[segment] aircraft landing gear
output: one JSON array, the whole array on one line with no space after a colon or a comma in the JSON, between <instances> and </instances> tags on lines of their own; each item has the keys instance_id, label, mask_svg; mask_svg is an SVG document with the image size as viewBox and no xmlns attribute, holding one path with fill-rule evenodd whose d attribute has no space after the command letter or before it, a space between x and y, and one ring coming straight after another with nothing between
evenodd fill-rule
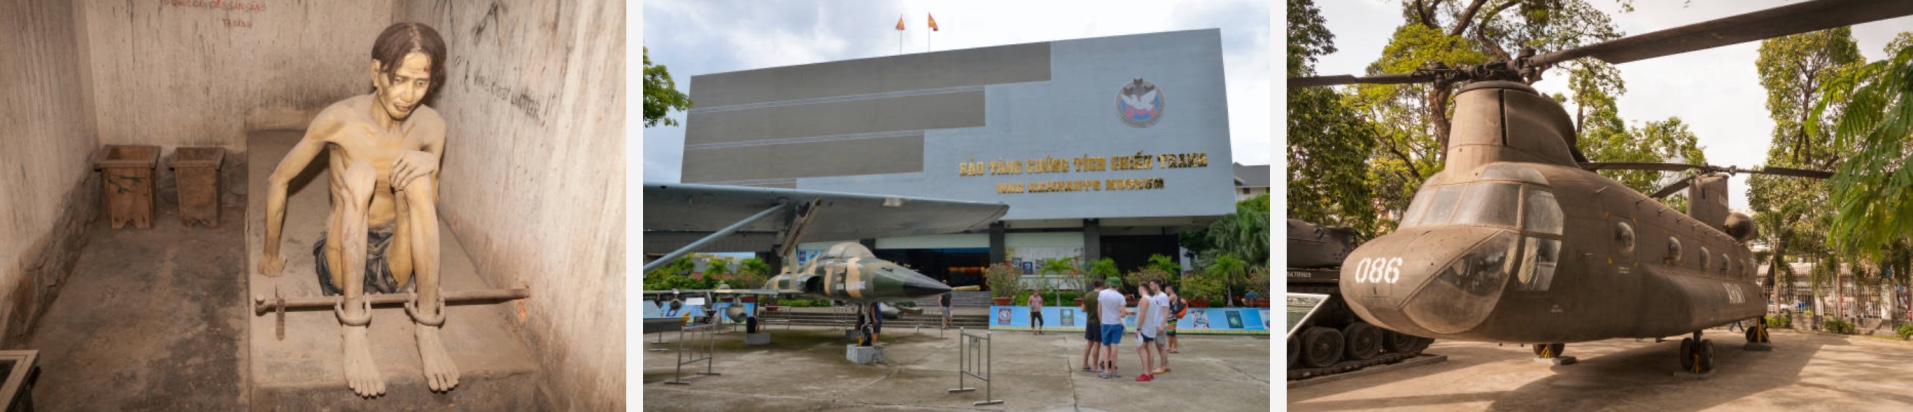
<instances>
[{"instance_id":1,"label":"aircraft landing gear","mask_svg":"<svg viewBox=\"0 0 1913 412\"><path fill-rule=\"evenodd\" d=\"M1746 336L1747 342L1742 348L1746 350L1761 351L1772 351L1771 341L1765 315L1756 320L1756 325L1746 330Z\"/></svg>"},{"instance_id":2,"label":"aircraft landing gear","mask_svg":"<svg viewBox=\"0 0 1913 412\"><path fill-rule=\"evenodd\" d=\"M1576 362L1577 358L1570 356L1561 356L1565 349L1565 343L1549 343L1545 344L1533 344L1532 348L1536 356L1533 360L1537 363L1553 365L1568 365Z\"/></svg>"},{"instance_id":3,"label":"aircraft landing gear","mask_svg":"<svg viewBox=\"0 0 1913 412\"><path fill-rule=\"evenodd\" d=\"M1556 358L1565 350L1565 343L1554 343L1552 344L1538 344L1532 345L1535 355L1540 358Z\"/></svg>"},{"instance_id":4,"label":"aircraft landing gear","mask_svg":"<svg viewBox=\"0 0 1913 412\"><path fill-rule=\"evenodd\" d=\"M1714 350L1711 340L1700 339L1701 332L1696 331L1693 337L1683 338L1681 344L1680 363L1683 371L1698 375L1704 375L1712 372Z\"/></svg>"}]
</instances>

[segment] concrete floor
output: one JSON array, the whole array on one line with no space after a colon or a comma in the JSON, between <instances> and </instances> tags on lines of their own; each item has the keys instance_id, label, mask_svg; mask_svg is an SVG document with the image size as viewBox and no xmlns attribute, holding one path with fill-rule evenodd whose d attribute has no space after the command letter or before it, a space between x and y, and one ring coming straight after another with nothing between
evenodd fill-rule
<instances>
[{"instance_id":1,"label":"concrete floor","mask_svg":"<svg viewBox=\"0 0 1913 412\"><path fill-rule=\"evenodd\" d=\"M1913 343L1870 337L1815 334L1773 330L1773 352L1744 351L1742 335L1717 329L1705 334L1716 346L1716 372L1702 380L1676 373L1679 340L1660 342L1619 339L1568 345L1565 354L1578 357L1581 363L1563 366L1533 364L1530 348L1470 342L1437 342L1427 352L1448 355L1449 361L1287 391L1289 411L1406 410L1470 411L1481 410L1644 410L1667 411L1727 410L1906 411L1913 407Z\"/></svg>"},{"instance_id":2,"label":"concrete floor","mask_svg":"<svg viewBox=\"0 0 1913 412\"><path fill-rule=\"evenodd\" d=\"M973 407L972 402L985 400L981 381L965 380L978 390L970 393L947 393L957 385L958 343L954 329L939 339L937 330L887 330L882 337L890 363L860 367L846 360L841 330L800 327L790 331L772 330L772 345L746 348L739 333L717 335L715 369L721 376L692 375L704 365L685 365L687 386L664 384L675 376L677 356L674 332L664 337L666 351L643 353L643 409L663 411L692 410L724 411L909 410L985 409L990 410L1176 410L1265 411L1270 409L1270 340L1260 336L1184 336L1182 353L1170 356L1173 371L1150 383L1133 381L1140 369L1133 345L1126 340L1118 359L1125 378L1105 381L1079 369L1084 342L1080 333L1059 333L1037 336L1024 332L993 333L993 398L1005 400L1005 404ZM647 334L642 345L648 350L660 336Z\"/></svg>"},{"instance_id":3,"label":"concrete floor","mask_svg":"<svg viewBox=\"0 0 1913 412\"><path fill-rule=\"evenodd\" d=\"M110 229L104 220L93 222L88 229L88 240L75 268L28 341L29 348L41 350L41 375L33 397L39 411L163 410L237 410L246 409L246 321L243 225L243 209L237 204L226 205L221 212L222 227L209 229L182 227L175 205L160 203L151 229Z\"/></svg>"}]
</instances>

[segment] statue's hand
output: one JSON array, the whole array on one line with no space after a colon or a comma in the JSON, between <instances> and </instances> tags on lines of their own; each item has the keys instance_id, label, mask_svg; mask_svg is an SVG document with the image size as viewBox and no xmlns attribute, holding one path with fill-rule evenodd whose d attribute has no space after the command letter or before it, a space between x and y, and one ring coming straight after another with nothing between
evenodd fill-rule
<instances>
[{"instance_id":1,"label":"statue's hand","mask_svg":"<svg viewBox=\"0 0 1913 412\"><path fill-rule=\"evenodd\" d=\"M281 255L274 253L263 254L260 260L258 271L263 275L268 276L280 276L285 263L284 259Z\"/></svg>"},{"instance_id":2,"label":"statue's hand","mask_svg":"<svg viewBox=\"0 0 1913 412\"><path fill-rule=\"evenodd\" d=\"M414 179L431 176L436 171L439 164L439 157L429 152L417 151L410 151L400 154L393 164L391 176L393 187L399 190L403 190L408 187Z\"/></svg>"}]
</instances>

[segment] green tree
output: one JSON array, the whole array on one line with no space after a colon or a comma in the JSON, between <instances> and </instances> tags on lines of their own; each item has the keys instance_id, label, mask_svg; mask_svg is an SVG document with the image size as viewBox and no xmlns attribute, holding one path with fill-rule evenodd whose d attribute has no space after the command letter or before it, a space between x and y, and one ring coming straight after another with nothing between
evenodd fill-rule
<instances>
[{"instance_id":1,"label":"green tree","mask_svg":"<svg viewBox=\"0 0 1913 412\"><path fill-rule=\"evenodd\" d=\"M1291 113L1302 106L1313 128L1289 128L1290 145L1307 144L1305 155L1322 163L1352 164L1344 159L1368 159L1366 191L1336 182L1299 188L1294 183L1308 181L1293 175L1295 165L1309 165L1290 159L1289 217L1311 217L1314 221L1351 226L1366 236L1382 235L1396 225L1390 220L1370 220L1355 216L1402 212L1427 178L1441 171L1454 103L1451 99L1455 84L1361 84L1338 96L1361 123L1342 122L1329 103L1311 102L1323 98L1289 91ZM1509 50L1563 50L1621 36L1617 26L1586 0L1549 0L1545 3L1516 0L1464 0L1460 2L1433 2L1402 0L1402 21L1378 58L1368 66L1368 74L1405 73L1433 64L1466 65L1513 57ZM1320 19L1311 19L1291 2L1289 61L1293 75L1298 64L1306 68L1312 54L1331 49L1332 37L1313 28ZM1582 90L1607 90L1607 101L1620 92L1617 70L1596 61L1568 61L1562 65L1580 74ZM1575 94L1585 111L1578 121L1590 121L1601 94ZM1344 142L1358 136L1371 136L1375 143L1365 154L1358 142ZM1308 178L1347 178L1346 174L1308 170ZM1618 134L1627 134L1614 112L1608 111L1615 121L1609 130ZM1632 10L1629 2L1620 2L1623 10ZM1297 32L1306 39L1297 43Z\"/></svg>"},{"instance_id":2,"label":"green tree","mask_svg":"<svg viewBox=\"0 0 1913 412\"><path fill-rule=\"evenodd\" d=\"M1859 62L1861 57L1848 28L1844 27L1763 40L1756 63L1762 85L1768 92L1766 106L1776 124L1765 164L1772 166L1827 170L1848 153L1823 131L1829 129L1812 113L1827 110L1841 111L1846 105L1843 101L1828 98L1822 87ZM1773 246L1775 261L1782 262L1789 253L1828 253L1829 230L1833 217L1829 207L1829 186L1825 181L1779 176L1755 175L1750 178L1750 206L1763 213L1778 213L1761 231L1786 234L1777 238ZM1819 298L1821 290L1816 282L1814 296Z\"/></svg>"},{"instance_id":3,"label":"green tree","mask_svg":"<svg viewBox=\"0 0 1913 412\"><path fill-rule=\"evenodd\" d=\"M1913 32L1902 32L1887 47L1888 58L1843 70L1820 87L1826 98L1816 103L1807 122L1807 134L1824 133L1820 128L1830 117L1829 112L1838 113L1830 128L1834 147L1853 148L1853 155L1841 163L1832 182L1831 204L1835 206L1836 215L1829 236L1843 252L1876 257L1884 255L1884 249L1905 237L1904 233L1913 228L1913 201L1913 170L1905 166L1912 155L1905 149L1913 143Z\"/></svg>"},{"instance_id":4,"label":"green tree","mask_svg":"<svg viewBox=\"0 0 1913 412\"><path fill-rule=\"evenodd\" d=\"M1372 188L1369 183L1368 159L1379 138L1356 112L1343 103L1344 96L1330 88L1293 88L1287 93L1288 166L1287 173L1288 217L1322 224L1353 227L1365 233L1374 233L1377 219L1372 200ZM1310 76L1315 74L1314 66L1319 56L1335 52L1332 33L1327 30L1325 21L1312 1L1293 1L1288 3L1287 68L1291 76Z\"/></svg>"},{"instance_id":5,"label":"green tree","mask_svg":"<svg viewBox=\"0 0 1913 412\"><path fill-rule=\"evenodd\" d=\"M648 59L648 46L643 50L644 100L643 113L645 127L652 127L661 123L667 126L676 126L678 122L665 116L672 110L685 110L691 107L693 103L689 97L676 89L676 85L667 69L664 65L655 65Z\"/></svg>"},{"instance_id":6,"label":"green tree","mask_svg":"<svg viewBox=\"0 0 1913 412\"><path fill-rule=\"evenodd\" d=\"M1268 194L1238 202L1236 212L1212 223L1207 230L1216 249L1211 253L1229 253L1244 261L1250 269L1264 269L1269 267L1270 255L1269 243L1271 231Z\"/></svg>"},{"instance_id":7,"label":"green tree","mask_svg":"<svg viewBox=\"0 0 1913 412\"><path fill-rule=\"evenodd\" d=\"M1250 271L1249 265L1232 253L1224 252L1216 257L1205 270L1204 276L1212 276L1224 286L1224 299L1229 301L1229 306L1234 306L1234 286L1241 283L1241 279Z\"/></svg>"}]
</instances>

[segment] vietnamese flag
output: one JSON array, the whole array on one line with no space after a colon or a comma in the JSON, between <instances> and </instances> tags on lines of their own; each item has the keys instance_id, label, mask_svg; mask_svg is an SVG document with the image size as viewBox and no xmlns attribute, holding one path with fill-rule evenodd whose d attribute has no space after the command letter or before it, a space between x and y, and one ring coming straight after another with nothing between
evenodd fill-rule
<instances>
[{"instance_id":1,"label":"vietnamese flag","mask_svg":"<svg viewBox=\"0 0 1913 412\"><path fill-rule=\"evenodd\" d=\"M928 18L928 26L934 31L940 31L933 15L927 14Z\"/></svg>"},{"instance_id":2,"label":"vietnamese flag","mask_svg":"<svg viewBox=\"0 0 1913 412\"><path fill-rule=\"evenodd\" d=\"M905 30L905 28L904 19L900 16L899 20L896 25L895 28L896 30L901 31Z\"/></svg>"}]
</instances>

